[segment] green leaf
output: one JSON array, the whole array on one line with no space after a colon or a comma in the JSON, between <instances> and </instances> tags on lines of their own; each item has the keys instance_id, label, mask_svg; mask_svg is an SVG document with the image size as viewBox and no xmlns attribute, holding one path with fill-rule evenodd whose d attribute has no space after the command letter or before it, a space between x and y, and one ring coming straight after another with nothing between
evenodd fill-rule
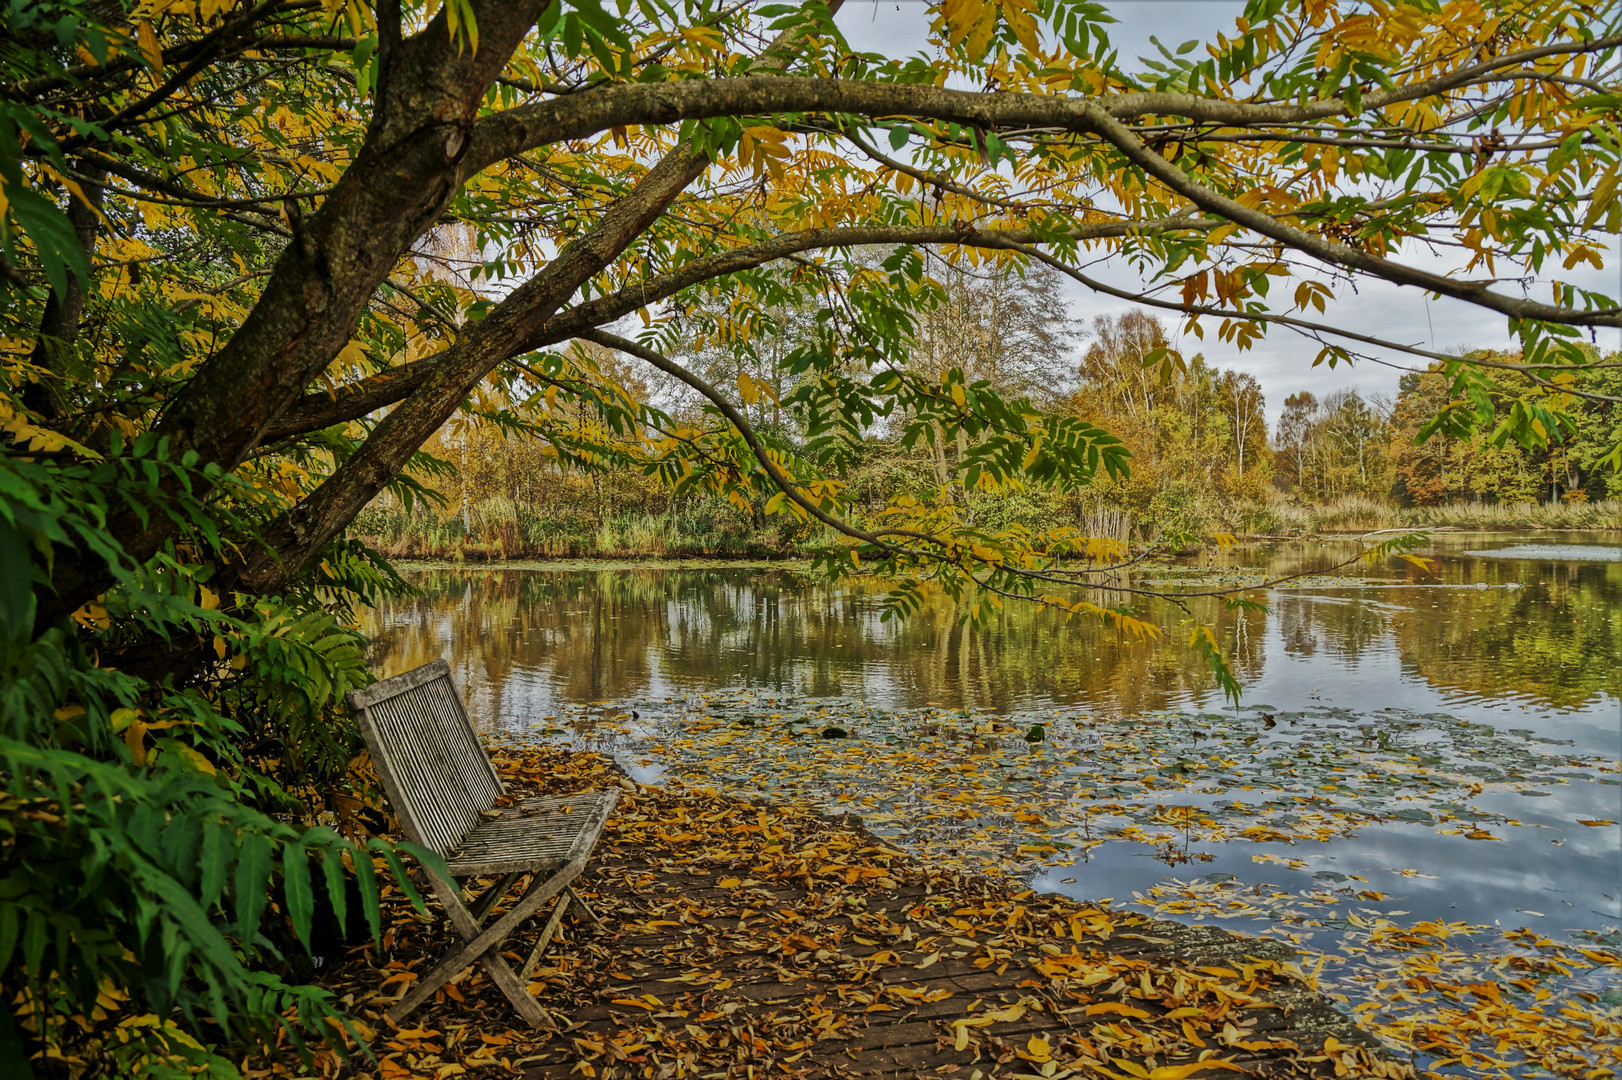
<instances>
[{"instance_id":1,"label":"green leaf","mask_svg":"<svg viewBox=\"0 0 1622 1080\"><path fill-rule=\"evenodd\" d=\"M287 904L287 914L296 937L309 950L313 915L313 900L308 853L302 839L285 847L282 862L284 885L284 894Z\"/></svg>"},{"instance_id":2,"label":"green leaf","mask_svg":"<svg viewBox=\"0 0 1622 1080\"><path fill-rule=\"evenodd\" d=\"M235 853L235 830L226 822L212 819L204 827L203 840L200 857L201 878L199 888L199 900L206 909L212 907L219 899L225 886Z\"/></svg>"},{"instance_id":3,"label":"green leaf","mask_svg":"<svg viewBox=\"0 0 1622 1080\"><path fill-rule=\"evenodd\" d=\"M323 860L328 898L336 921L341 930L347 928L347 874L342 857L344 846L337 843L330 843L324 846Z\"/></svg>"},{"instance_id":4,"label":"green leaf","mask_svg":"<svg viewBox=\"0 0 1622 1080\"><path fill-rule=\"evenodd\" d=\"M59 295L66 293L69 273L83 282L89 282L89 261L66 214L50 200L27 188L17 188L7 185L10 212L15 218L21 230L30 236L51 288ZM15 235L0 217L0 244L9 258L16 259Z\"/></svg>"},{"instance_id":5,"label":"green leaf","mask_svg":"<svg viewBox=\"0 0 1622 1080\"><path fill-rule=\"evenodd\" d=\"M267 901L273 862L272 841L257 831L243 834L234 877L237 935L245 943L253 941L258 929L260 917Z\"/></svg>"}]
</instances>

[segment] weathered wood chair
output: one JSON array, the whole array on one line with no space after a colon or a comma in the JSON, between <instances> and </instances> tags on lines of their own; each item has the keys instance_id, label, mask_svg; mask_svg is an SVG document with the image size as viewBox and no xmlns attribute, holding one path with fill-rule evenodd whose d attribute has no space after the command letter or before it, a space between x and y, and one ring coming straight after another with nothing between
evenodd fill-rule
<instances>
[{"instance_id":1,"label":"weathered wood chair","mask_svg":"<svg viewBox=\"0 0 1622 1080\"><path fill-rule=\"evenodd\" d=\"M443 659L348 694L381 782L407 838L442 855L451 879L423 867L462 944L448 952L386 1015L397 1024L460 972L479 961L523 1018L535 1027L547 1026L546 1016L525 986L571 901L600 926L601 922L571 886L584 867L619 793L613 790L532 800L511 808L492 809L504 787L470 723ZM502 955L502 944L528 918L554 896L556 903L521 971L515 973ZM526 875L529 882L519 898L497 918L487 923L484 918ZM464 901L464 882L495 876L490 887Z\"/></svg>"}]
</instances>

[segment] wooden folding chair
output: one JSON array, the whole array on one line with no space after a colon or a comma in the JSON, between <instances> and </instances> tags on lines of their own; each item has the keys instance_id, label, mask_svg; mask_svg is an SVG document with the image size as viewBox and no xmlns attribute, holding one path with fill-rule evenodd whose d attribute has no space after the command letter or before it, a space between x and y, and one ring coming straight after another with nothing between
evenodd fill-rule
<instances>
[{"instance_id":1,"label":"wooden folding chair","mask_svg":"<svg viewBox=\"0 0 1622 1080\"><path fill-rule=\"evenodd\" d=\"M462 944L448 952L386 1015L397 1024L464 969L479 961L526 1022L537 1028L547 1026L546 1016L526 988L526 982L572 901L599 926L601 922L571 887L586 863L619 793L613 790L534 800L512 808L492 809L505 788L470 723L443 659L347 695L381 782L408 839L440 853L450 872L449 879L425 867L424 871ZM502 955L501 946L523 922L555 896L556 904L520 972L515 973ZM510 908L487 924L486 918L524 877L528 884ZM480 894L464 900L464 882L493 875L497 880Z\"/></svg>"}]
</instances>

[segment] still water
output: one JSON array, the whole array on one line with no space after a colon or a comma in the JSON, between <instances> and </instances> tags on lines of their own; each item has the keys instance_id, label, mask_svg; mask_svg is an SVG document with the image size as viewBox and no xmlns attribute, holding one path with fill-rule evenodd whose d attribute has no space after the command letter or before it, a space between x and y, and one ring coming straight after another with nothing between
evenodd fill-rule
<instances>
[{"instance_id":1,"label":"still water","mask_svg":"<svg viewBox=\"0 0 1622 1080\"><path fill-rule=\"evenodd\" d=\"M1447 1009L1393 1006L1388 986L1412 984L1417 943L1436 933L1451 969L1485 978L1567 947L1615 951L1622 938L1622 534L1437 534L1427 570L1397 562L1317 574L1353 551L1334 541L1243 547L1144 575L1174 588L1245 582L1261 575L1309 574L1292 586L1257 595L1267 610L1232 610L1216 600L1152 601L1135 611L1166 631L1160 643L1129 640L1106 626L1012 604L983 629L968 629L939 595L907 622L882 619L882 582L827 583L785 566L589 564L417 569L407 576L421 591L368 613L374 670L387 675L445 656L477 719L496 738L561 738L614 753L634 774L779 795L860 813L874 831L931 859L1010 870L1042 889L1138 905L1178 919L1216 919L1332 954L1324 985L1385 1036ZM1200 660L1183 647L1189 614L1214 627L1246 691L1238 707L1225 700ZM1615 1009L1621 967L1556 967L1557 1002Z\"/></svg>"},{"instance_id":2,"label":"still water","mask_svg":"<svg viewBox=\"0 0 1622 1080\"><path fill-rule=\"evenodd\" d=\"M813 697L841 696L894 710L922 706L997 711L1055 705L1082 705L1099 714L1128 715L1146 710L1220 707L1223 702L1203 664L1176 644L1184 613L1155 602L1141 612L1168 632L1161 644L1125 640L1106 627L1014 605L979 631L962 626L952 605L938 598L905 623L881 619L882 582L829 586L811 575L766 564L662 567L602 563L412 570L406 576L422 593L369 611L364 628L374 643L373 668L385 675L445 656L481 722L492 731L530 729L568 703L657 698L740 686ZM1216 627L1251 702L1450 710L1555 733L1592 752L1617 753L1622 692L1622 550L1620 534L1439 534L1430 551L1435 573L1397 563L1342 571L1345 584L1318 579L1265 596L1268 612L1232 612L1213 600L1192 604L1196 616ZM1277 574L1306 572L1344 559L1345 544L1306 542L1247 548L1187 564L1226 567L1235 582L1248 570Z\"/></svg>"}]
</instances>

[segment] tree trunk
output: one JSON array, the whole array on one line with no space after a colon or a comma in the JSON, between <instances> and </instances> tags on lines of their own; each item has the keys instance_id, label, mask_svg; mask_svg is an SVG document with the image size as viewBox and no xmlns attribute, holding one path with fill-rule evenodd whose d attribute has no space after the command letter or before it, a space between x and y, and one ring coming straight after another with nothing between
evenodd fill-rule
<instances>
[{"instance_id":1,"label":"tree trunk","mask_svg":"<svg viewBox=\"0 0 1622 1080\"><path fill-rule=\"evenodd\" d=\"M47 298L30 364L49 372L60 370L63 354L71 350L76 340L84 309L85 283L75 275L69 274L62 294L53 288ZM100 210L105 190L100 184L106 175L104 170L93 165L75 162L88 183L82 187L89 204L75 197L70 198L67 215L88 267L92 263L99 230ZM24 406L51 421L68 412L48 377L24 386L21 396Z\"/></svg>"}]
</instances>

